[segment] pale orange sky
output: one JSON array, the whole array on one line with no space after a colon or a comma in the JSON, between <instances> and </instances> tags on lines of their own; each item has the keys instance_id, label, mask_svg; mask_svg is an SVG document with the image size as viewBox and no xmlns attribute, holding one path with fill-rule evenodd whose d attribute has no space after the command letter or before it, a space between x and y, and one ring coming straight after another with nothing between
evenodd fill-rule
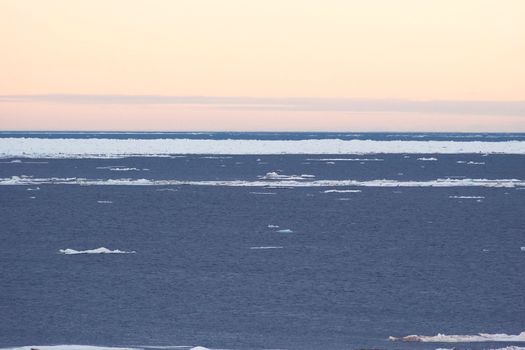
<instances>
[{"instance_id":1,"label":"pale orange sky","mask_svg":"<svg viewBox=\"0 0 525 350\"><path fill-rule=\"evenodd\" d=\"M517 0L397 0L372 1L330 0L323 1L293 0L239 1L195 0L1 0L0 5L0 129L227 130L382 130L525 131L525 103L508 112L506 101L525 101L525 1ZM64 100L23 97L44 94L87 95L184 96L284 98L284 106L267 108L272 101L262 101L262 109L250 102L248 108L232 108L220 104L157 103L153 100L136 104L128 99L101 103L97 98ZM412 101L443 101L495 101L501 103L489 113L479 113L479 108L411 108ZM368 101L366 106L331 107L329 99L319 108L288 108L286 100L293 97L353 99ZM401 107L375 108L374 103L394 99L404 102Z\"/></svg>"}]
</instances>

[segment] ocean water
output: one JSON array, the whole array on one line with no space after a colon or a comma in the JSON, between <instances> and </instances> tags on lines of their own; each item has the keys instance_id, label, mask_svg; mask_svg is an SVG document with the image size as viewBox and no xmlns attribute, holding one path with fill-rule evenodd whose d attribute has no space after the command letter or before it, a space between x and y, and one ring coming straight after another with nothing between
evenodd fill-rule
<instances>
[{"instance_id":1,"label":"ocean water","mask_svg":"<svg viewBox=\"0 0 525 350\"><path fill-rule=\"evenodd\" d=\"M509 141L514 140L525 141L525 133L419 133L415 132L399 133L369 132L356 133L342 132L161 132L129 132L91 131L81 132L63 131L59 132L53 131L0 131L0 138L15 137L48 138L54 139L59 138L85 139L94 138L121 139L160 139L204 139L223 140L227 139L244 140L298 140L321 139L362 140L424 140L445 141L449 140L458 141L462 140L475 141Z\"/></svg>"},{"instance_id":2,"label":"ocean water","mask_svg":"<svg viewBox=\"0 0 525 350\"><path fill-rule=\"evenodd\" d=\"M78 344L105 347L189 349L198 346L214 349L491 349L525 346L525 305L525 145L521 154L399 154L258 154L244 155L184 154L126 157L100 154L98 158L57 155L44 158L11 157L8 150L0 150L0 257L0 348ZM524 141L525 134L387 134L225 133L187 134L13 133L1 132L0 138L36 138L111 139L308 140L312 139L493 142ZM389 337L402 337L415 334L417 342L391 341Z\"/></svg>"}]
</instances>

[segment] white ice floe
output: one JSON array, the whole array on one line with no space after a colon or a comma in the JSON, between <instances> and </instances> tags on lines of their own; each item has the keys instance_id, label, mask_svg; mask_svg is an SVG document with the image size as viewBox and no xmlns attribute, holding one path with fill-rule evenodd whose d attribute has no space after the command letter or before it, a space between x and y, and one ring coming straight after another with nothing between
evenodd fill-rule
<instances>
[{"instance_id":1,"label":"white ice floe","mask_svg":"<svg viewBox=\"0 0 525 350\"><path fill-rule=\"evenodd\" d=\"M320 187L479 187L502 188L517 188L525 187L525 180L513 179L474 179L464 178L460 179L452 178L447 178L423 181L404 181L384 179L368 180L310 180L304 177L299 180L270 180L262 179L253 181L239 180L213 180L195 181L173 180L133 179L126 178L118 179L97 179L75 178L60 178L56 177L46 178L35 178L28 176L13 176L9 178L0 178L0 185L40 185L44 184L63 185L101 186L105 185L122 186L179 186L183 185L206 186L242 187L273 188Z\"/></svg>"},{"instance_id":2,"label":"white ice floe","mask_svg":"<svg viewBox=\"0 0 525 350\"><path fill-rule=\"evenodd\" d=\"M393 341L416 342L429 342L458 343L481 342L525 342L525 332L521 332L519 335L497 334L480 333L475 335L454 335L438 334L434 336L415 335L411 335L403 337L389 337L389 340Z\"/></svg>"},{"instance_id":3,"label":"white ice floe","mask_svg":"<svg viewBox=\"0 0 525 350\"><path fill-rule=\"evenodd\" d=\"M360 162L367 162L380 161L384 161L384 159L376 158L319 158L321 159L315 158L309 158L308 161L312 161L331 162L341 161Z\"/></svg>"},{"instance_id":4,"label":"white ice floe","mask_svg":"<svg viewBox=\"0 0 525 350\"><path fill-rule=\"evenodd\" d=\"M101 247L99 248L88 250L76 250L68 248L66 249L60 249L59 252L63 254L69 255L86 254L131 254L136 253L135 251L131 251L111 250L105 247Z\"/></svg>"},{"instance_id":5,"label":"white ice floe","mask_svg":"<svg viewBox=\"0 0 525 350\"><path fill-rule=\"evenodd\" d=\"M249 249L253 250L257 250L274 249L281 249L284 247L282 246L258 246L256 247L250 247Z\"/></svg>"},{"instance_id":6,"label":"white ice floe","mask_svg":"<svg viewBox=\"0 0 525 350\"><path fill-rule=\"evenodd\" d=\"M140 169L133 167L130 167L126 168L114 168L108 169L111 171L138 171L142 170ZM141 169L143 170L145 169Z\"/></svg>"},{"instance_id":7,"label":"white ice floe","mask_svg":"<svg viewBox=\"0 0 525 350\"><path fill-rule=\"evenodd\" d=\"M427 157L429 158L423 157L417 158L418 161L437 161L438 159L434 157Z\"/></svg>"},{"instance_id":8,"label":"white ice floe","mask_svg":"<svg viewBox=\"0 0 525 350\"><path fill-rule=\"evenodd\" d=\"M270 224L266 226L269 228L279 228L279 225L276 225Z\"/></svg>"},{"instance_id":9,"label":"white ice floe","mask_svg":"<svg viewBox=\"0 0 525 350\"><path fill-rule=\"evenodd\" d=\"M249 192L249 194L260 195L275 195L278 193L272 192Z\"/></svg>"},{"instance_id":10,"label":"white ice floe","mask_svg":"<svg viewBox=\"0 0 525 350\"><path fill-rule=\"evenodd\" d=\"M478 141L386 141L364 140L319 139L299 140L242 140L178 139L83 139L13 138L0 138L0 158L118 158L138 156L146 156L169 157L175 155L191 154L210 155L249 155L280 154L396 154L525 154L525 141L490 142Z\"/></svg>"},{"instance_id":11,"label":"white ice floe","mask_svg":"<svg viewBox=\"0 0 525 350\"><path fill-rule=\"evenodd\" d=\"M454 199L483 199L486 197L482 196L449 196L449 198Z\"/></svg>"},{"instance_id":12,"label":"white ice floe","mask_svg":"<svg viewBox=\"0 0 525 350\"><path fill-rule=\"evenodd\" d=\"M138 168L134 167L118 166L106 166L104 167L97 167L95 168L101 170L103 169L113 171L138 171L142 170ZM143 170L148 170L146 169L142 169Z\"/></svg>"},{"instance_id":13,"label":"white ice floe","mask_svg":"<svg viewBox=\"0 0 525 350\"><path fill-rule=\"evenodd\" d=\"M525 251L525 246L523 246L521 247L520 248L521 251Z\"/></svg>"},{"instance_id":14,"label":"white ice floe","mask_svg":"<svg viewBox=\"0 0 525 350\"><path fill-rule=\"evenodd\" d=\"M279 233L293 233L293 230L289 229L282 229L277 231Z\"/></svg>"},{"instance_id":15,"label":"white ice floe","mask_svg":"<svg viewBox=\"0 0 525 350\"><path fill-rule=\"evenodd\" d=\"M467 161L457 161L456 163L460 164L475 165L483 165L486 163L484 162Z\"/></svg>"},{"instance_id":16,"label":"white ice floe","mask_svg":"<svg viewBox=\"0 0 525 350\"><path fill-rule=\"evenodd\" d=\"M330 189L332 190L326 190L322 192L324 193L359 193L363 191L361 190L342 190Z\"/></svg>"},{"instance_id":17,"label":"white ice floe","mask_svg":"<svg viewBox=\"0 0 525 350\"><path fill-rule=\"evenodd\" d=\"M102 204L112 204L113 202L109 200L98 200L97 203Z\"/></svg>"},{"instance_id":18,"label":"white ice floe","mask_svg":"<svg viewBox=\"0 0 525 350\"><path fill-rule=\"evenodd\" d=\"M313 178L316 176L312 175L305 174L299 175L284 175L280 174L277 172L269 172L264 175L265 176L260 176L257 178L264 180L305 180Z\"/></svg>"},{"instance_id":19,"label":"white ice floe","mask_svg":"<svg viewBox=\"0 0 525 350\"><path fill-rule=\"evenodd\" d=\"M1 164L22 164L20 163L29 164L47 164L50 162L44 161L24 161L17 159L9 161L0 161ZM0 158L4 158L6 157L2 157Z\"/></svg>"},{"instance_id":20,"label":"white ice floe","mask_svg":"<svg viewBox=\"0 0 525 350\"><path fill-rule=\"evenodd\" d=\"M26 191L37 191L41 189L37 186L38 187L32 188L27 188Z\"/></svg>"}]
</instances>

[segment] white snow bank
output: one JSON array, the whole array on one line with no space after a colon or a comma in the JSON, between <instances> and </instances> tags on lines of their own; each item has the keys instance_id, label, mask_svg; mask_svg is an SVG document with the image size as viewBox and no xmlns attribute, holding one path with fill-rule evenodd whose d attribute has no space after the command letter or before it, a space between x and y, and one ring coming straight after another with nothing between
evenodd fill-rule
<instances>
[{"instance_id":1,"label":"white snow bank","mask_svg":"<svg viewBox=\"0 0 525 350\"><path fill-rule=\"evenodd\" d=\"M68 248L66 249L60 249L59 252L66 255L88 254L129 254L136 253L135 251L131 251L111 250L105 247L101 247L99 248L88 250L76 250Z\"/></svg>"},{"instance_id":2,"label":"white snow bank","mask_svg":"<svg viewBox=\"0 0 525 350\"><path fill-rule=\"evenodd\" d=\"M178 154L236 155L289 154L396 154L491 154L495 153L508 154L525 154L525 141L488 142L478 141L461 142L457 141L389 141L329 139L315 140L207 140L181 139L57 139L35 138L0 138L0 158L117 158L133 156L168 156Z\"/></svg>"},{"instance_id":3,"label":"white snow bank","mask_svg":"<svg viewBox=\"0 0 525 350\"><path fill-rule=\"evenodd\" d=\"M401 337L389 337L389 340L393 341L416 342L438 342L451 343L474 342L525 342L525 332L521 332L519 335L497 334L480 333L475 335L454 335L438 334L434 336L412 335Z\"/></svg>"}]
</instances>

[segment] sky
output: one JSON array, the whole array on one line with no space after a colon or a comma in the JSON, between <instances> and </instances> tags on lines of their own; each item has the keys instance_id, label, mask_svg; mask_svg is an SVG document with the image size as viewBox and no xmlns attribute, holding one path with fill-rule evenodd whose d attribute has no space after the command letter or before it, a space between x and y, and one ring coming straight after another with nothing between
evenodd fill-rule
<instances>
[{"instance_id":1,"label":"sky","mask_svg":"<svg viewBox=\"0 0 525 350\"><path fill-rule=\"evenodd\" d=\"M525 131L525 0L377 0L363 1L341 0L264 0L0 0L0 130L118 130L353 131Z\"/></svg>"}]
</instances>

